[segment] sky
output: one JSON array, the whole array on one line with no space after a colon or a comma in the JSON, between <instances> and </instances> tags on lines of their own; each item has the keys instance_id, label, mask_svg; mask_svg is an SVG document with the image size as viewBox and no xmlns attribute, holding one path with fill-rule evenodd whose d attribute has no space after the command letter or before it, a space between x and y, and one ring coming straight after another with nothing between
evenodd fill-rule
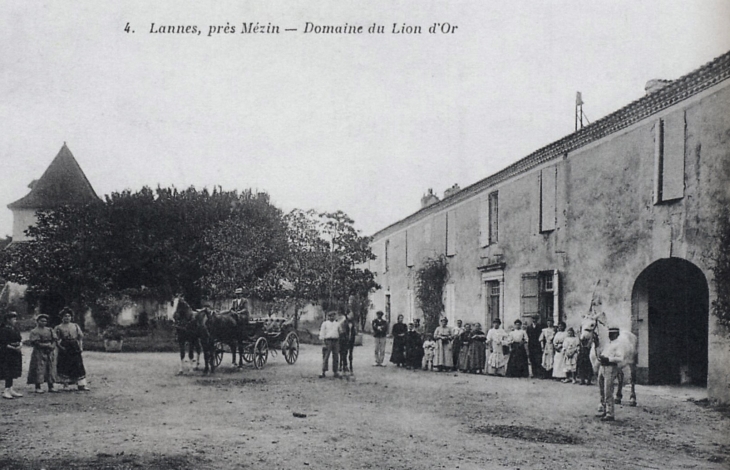
<instances>
[{"instance_id":1,"label":"sky","mask_svg":"<svg viewBox=\"0 0 730 470\"><path fill-rule=\"evenodd\" d=\"M65 1L3 0L0 9L0 237L12 231L12 212L4 206L28 194L28 184L42 175L65 141L98 194L160 186L264 190L285 212L295 208L347 212L366 236L420 209L420 197L431 187L439 196L455 183L463 188L498 171L543 146L574 132L575 91L582 91L585 113L592 122L643 96L648 79L676 79L730 50L730 1L551 1L305 0L167 1ZM363 25L364 34L305 34L306 22L316 25ZM243 22L279 25L281 34L240 34ZM160 25L195 26L202 34L155 34ZM422 34L392 34L393 24L422 26ZM458 27L453 32L430 34L427 29L436 22ZM236 33L208 35L210 25L235 26ZM384 35L365 32L373 23L386 27Z\"/></svg>"}]
</instances>

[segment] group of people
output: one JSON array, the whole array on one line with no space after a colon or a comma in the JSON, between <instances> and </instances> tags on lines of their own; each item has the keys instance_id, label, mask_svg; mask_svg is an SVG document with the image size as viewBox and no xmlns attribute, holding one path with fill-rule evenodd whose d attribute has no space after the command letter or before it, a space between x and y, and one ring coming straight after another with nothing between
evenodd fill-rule
<instances>
[{"instance_id":1,"label":"group of people","mask_svg":"<svg viewBox=\"0 0 730 470\"><path fill-rule=\"evenodd\" d=\"M353 351L356 339L357 331L352 319L345 313L339 321L337 320L338 312L334 311L329 311L326 319L322 324L320 328L319 338L323 343L322 353L323 353L322 373L319 378L324 378L329 368L329 359L332 358L332 369L334 377L338 378L341 377L339 370L345 372L354 373L353 362Z\"/></svg>"},{"instance_id":2,"label":"group of people","mask_svg":"<svg viewBox=\"0 0 730 470\"><path fill-rule=\"evenodd\" d=\"M73 311L66 306L60 313L63 322L54 328L48 327L49 317L44 314L38 315L36 319L37 326L30 333L29 341L33 348L27 378L27 384L34 385L36 393L44 393L42 386L45 383L49 392L58 392L54 384L61 383L65 388L74 383L80 391L89 391L86 380L86 373L82 357L83 343L83 331L73 320ZM23 394L14 389L14 380L22 376L22 338L17 326L17 312L10 311L5 314L0 327L0 379L6 383L2 395L4 399L22 398Z\"/></svg>"},{"instance_id":3,"label":"group of people","mask_svg":"<svg viewBox=\"0 0 730 470\"><path fill-rule=\"evenodd\" d=\"M458 319L455 327L450 327L446 318L440 319L440 326L432 333L422 333L417 322L407 324L403 323L403 316L399 315L391 331L393 343L390 361L400 367L413 370L459 371L469 373L514 377L552 378L567 383L592 384L593 369L590 359L591 341L581 342L572 328L567 328L563 321L555 329L553 322L550 318L546 326L540 325L539 316L532 317L532 323L525 328L519 319L507 330L503 329L499 319L495 319L490 330L485 333L480 323L464 324ZM388 324L383 318L383 312L378 311L372 323L375 340L375 366L383 365Z\"/></svg>"}]
</instances>

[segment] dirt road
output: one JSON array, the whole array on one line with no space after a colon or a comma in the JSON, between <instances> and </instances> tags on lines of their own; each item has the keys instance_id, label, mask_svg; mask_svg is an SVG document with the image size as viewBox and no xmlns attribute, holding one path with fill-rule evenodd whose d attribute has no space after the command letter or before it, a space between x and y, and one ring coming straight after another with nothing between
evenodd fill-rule
<instances>
[{"instance_id":1,"label":"dirt road","mask_svg":"<svg viewBox=\"0 0 730 470\"><path fill-rule=\"evenodd\" d=\"M721 469L730 466L730 414L689 400L702 398L704 390L660 387L637 387L639 407L617 406L617 422L604 424L594 417L599 389L548 381L406 371L390 364L385 368L372 367L372 339L366 338L365 346L355 349L356 371L351 379L319 378L320 348L303 344L299 361L290 367L280 354L259 371L247 366L242 371L229 367L229 354L215 375L206 377L196 371L177 377L178 355L170 353L111 354L86 352L85 359L92 391L36 395L23 386L25 398L0 401L0 468L44 469L59 468L186 468L347 469L351 468L396 469L423 468L465 469L602 468Z\"/></svg>"}]
</instances>

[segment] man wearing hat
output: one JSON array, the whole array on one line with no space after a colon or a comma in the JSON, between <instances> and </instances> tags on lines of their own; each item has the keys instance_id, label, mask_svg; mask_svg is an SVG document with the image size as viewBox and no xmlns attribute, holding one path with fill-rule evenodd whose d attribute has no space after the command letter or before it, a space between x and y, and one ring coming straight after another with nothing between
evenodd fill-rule
<instances>
[{"instance_id":1,"label":"man wearing hat","mask_svg":"<svg viewBox=\"0 0 730 470\"><path fill-rule=\"evenodd\" d=\"M375 366L383 366L383 363L385 354L386 338L388 327L387 321L382 318L384 314L381 310L376 313L377 318L372 321L373 336L375 340Z\"/></svg>"},{"instance_id":2,"label":"man wearing hat","mask_svg":"<svg viewBox=\"0 0 730 470\"><path fill-rule=\"evenodd\" d=\"M609 338L611 342L604 348L599 357L600 365L598 375L598 381L601 394L601 405L598 416L604 421L614 421L614 382L617 378L619 371L619 363L623 363L624 359L619 343L615 341L620 332L618 328L609 328Z\"/></svg>"},{"instance_id":3,"label":"man wearing hat","mask_svg":"<svg viewBox=\"0 0 730 470\"><path fill-rule=\"evenodd\" d=\"M13 390L13 380L22 376L22 360L21 343L22 339L20 333L16 327L17 319L17 314L13 311L9 311L4 316L2 325L0 325L0 380L4 380L5 384L5 388L2 397L6 399L11 399L24 396L20 393Z\"/></svg>"},{"instance_id":4,"label":"man wearing hat","mask_svg":"<svg viewBox=\"0 0 730 470\"><path fill-rule=\"evenodd\" d=\"M235 299L234 299L231 307L231 311L238 313L243 312L241 311L247 310L246 305L246 300L243 296L243 289L239 287L235 291Z\"/></svg>"}]
</instances>

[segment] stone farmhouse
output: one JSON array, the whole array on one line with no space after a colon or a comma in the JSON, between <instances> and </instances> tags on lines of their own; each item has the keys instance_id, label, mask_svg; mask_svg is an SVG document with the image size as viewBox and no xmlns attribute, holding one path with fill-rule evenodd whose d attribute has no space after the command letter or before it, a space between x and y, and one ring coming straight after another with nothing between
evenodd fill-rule
<instances>
[{"instance_id":1,"label":"stone farmhouse","mask_svg":"<svg viewBox=\"0 0 730 470\"><path fill-rule=\"evenodd\" d=\"M402 313L407 320L422 317L415 295L415 274L425 259L446 255L449 271L444 297L445 317L488 325L497 317L506 325L535 314L578 328L595 295L601 299L611 325L631 329L639 339L638 381L645 384L706 384L710 398L730 403L730 337L709 312L716 295L711 268L711 251L716 248L717 221L723 208L730 204L730 52L692 72L674 81L655 80L648 83L646 95L596 122L538 150L497 173L463 189L452 187L441 201L431 191L423 197L421 210L376 232L371 245L378 259L370 264L382 289L371 295L372 313L382 309L391 319Z\"/></svg>"}]
</instances>

